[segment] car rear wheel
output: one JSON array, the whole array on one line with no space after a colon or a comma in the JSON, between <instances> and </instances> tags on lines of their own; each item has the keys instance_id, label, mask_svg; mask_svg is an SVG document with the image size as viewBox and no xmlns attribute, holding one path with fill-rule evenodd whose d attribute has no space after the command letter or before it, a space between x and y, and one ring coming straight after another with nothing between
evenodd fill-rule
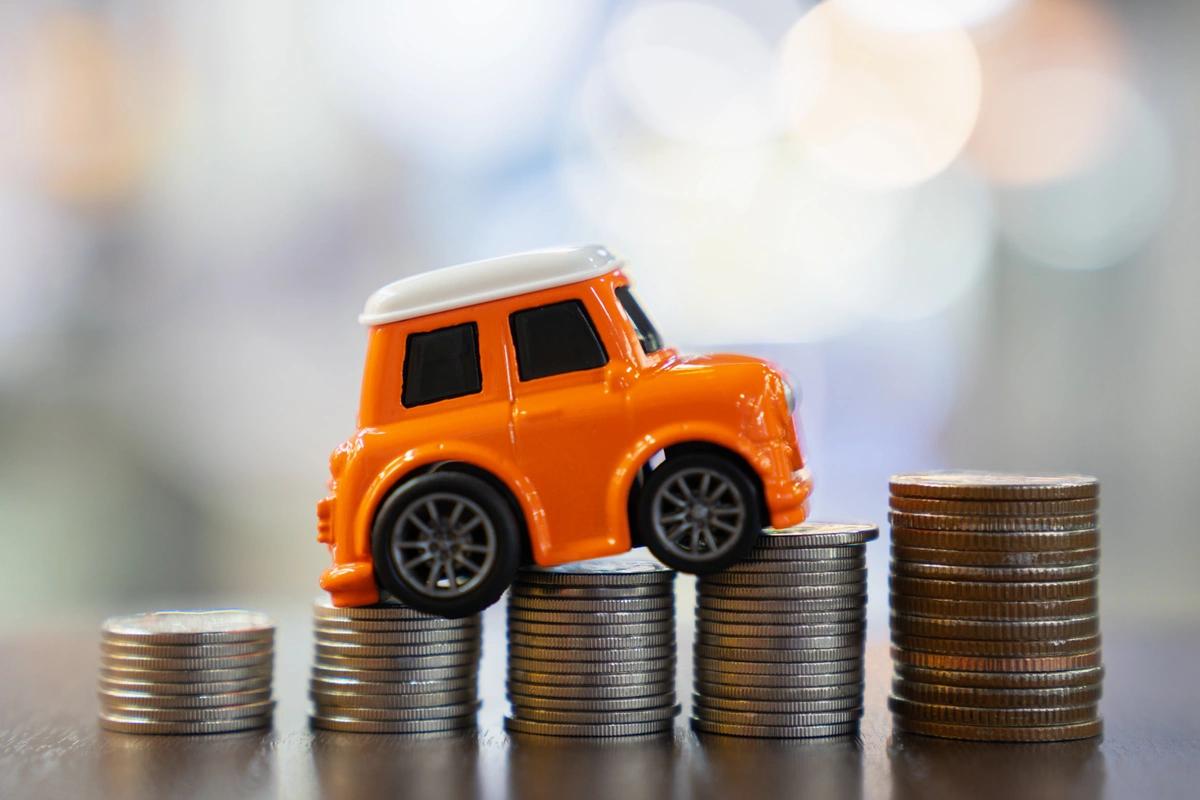
<instances>
[{"instance_id":1,"label":"car rear wheel","mask_svg":"<svg viewBox=\"0 0 1200 800\"><path fill-rule=\"evenodd\" d=\"M384 589L413 608L448 618L468 616L485 608L497 600L512 581L519 563L519 530L514 513L497 490L476 476L454 472L433 472L405 481L381 504L373 529L373 553L377 580Z\"/></svg>"},{"instance_id":2,"label":"car rear wheel","mask_svg":"<svg viewBox=\"0 0 1200 800\"><path fill-rule=\"evenodd\" d=\"M703 575L719 571L744 558L762 531L759 493L753 481L729 459L709 454L691 454L668 459L652 472L639 494L638 523L643 542L660 561L681 571Z\"/></svg>"}]
</instances>

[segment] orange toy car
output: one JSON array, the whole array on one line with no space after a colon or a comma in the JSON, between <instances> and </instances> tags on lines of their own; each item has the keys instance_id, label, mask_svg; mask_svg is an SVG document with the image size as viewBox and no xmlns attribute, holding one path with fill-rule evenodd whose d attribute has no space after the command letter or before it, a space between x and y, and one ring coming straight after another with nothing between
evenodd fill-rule
<instances>
[{"instance_id":1,"label":"orange toy car","mask_svg":"<svg viewBox=\"0 0 1200 800\"><path fill-rule=\"evenodd\" d=\"M333 452L329 495L318 503L318 540L329 545L334 562L320 580L337 606L371 605L385 592L418 609L452 618L477 612L501 597L522 562L548 565L614 554L642 544L674 569L701 574L720 570L746 555L766 523L785 528L805 519L811 484L793 421L794 395L782 373L764 361L739 355L683 356L666 346L634 297L618 260L601 246L544 250L470 263L405 278L372 294L359 320L370 329L357 432Z\"/></svg>"}]
</instances>

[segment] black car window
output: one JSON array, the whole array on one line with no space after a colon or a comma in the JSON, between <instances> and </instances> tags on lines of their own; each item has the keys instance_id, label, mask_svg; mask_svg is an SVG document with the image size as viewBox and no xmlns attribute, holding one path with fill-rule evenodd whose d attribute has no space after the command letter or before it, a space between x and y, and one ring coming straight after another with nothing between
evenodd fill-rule
<instances>
[{"instance_id":1,"label":"black car window","mask_svg":"<svg viewBox=\"0 0 1200 800\"><path fill-rule=\"evenodd\" d=\"M524 381L570 372L592 369L607 364L607 355L594 326L582 303L578 299L514 312L509 319L517 354L519 377Z\"/></svg>"},{"instance_id":2,"label":"black car window","mask_svg":"<svg viewBox=\"0 0 1200 800\"><path fill-rule=\"evenodd\" d=\"M628 286L620 286L615 289L616 296L632 323L643 350L648 355L661 349L663 345L659 333L637 301Z\"/></svg>"},{"instance_id":3,"label":"black car window","mask_svg":"<svg viewBox=\"0 0 1200 800\"><path fill-rule=\"evenodd\" d=\"M475 323L466 323L430 331L410 334L407 338L401 403L406 407L413 407L455 397L479 393L483 387L478 352L478 331Z\"/></svg>"}]
</instances>

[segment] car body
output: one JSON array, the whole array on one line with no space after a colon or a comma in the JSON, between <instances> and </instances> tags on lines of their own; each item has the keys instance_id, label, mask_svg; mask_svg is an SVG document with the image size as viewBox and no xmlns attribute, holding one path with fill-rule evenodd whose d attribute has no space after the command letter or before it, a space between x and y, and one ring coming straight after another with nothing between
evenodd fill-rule
<instances>
[{"instance_id":1,"label":"car body","mask_svg":"<svg viewBox=\"0 0 1200 800\"><path fill-rule=\"evenodd\" d=\"M601 246L537 251L451 267L399 280L373 294L359 320L370 328L357 431L331 454L330 494L318 503L318 540L328 545L334 562L320 580L338 606L367 605L381 600L378 543L381 510L390 495L428 473L461 473L495 491L479 501L485 507L498 496L511 511L522 561L550 565L620 553L646 540L637 523L637 492L659 464L683 454L724 459L754 485L757 523L783 527L804 521L811 484L790 407L792 390L781 372L763 360L737 355L685 356L664 345L631 294L621 262ZM425 522L410 520L430 562L428 525L447 521L440 515L481 510L469 497L454 512L435 509L448 495L440 489ZM470 611L471 603L447 611L431 600L424 609L451 615ZM422 608L422 597L401 591L404 600ZM692 537L693 550L717 550ZM459 583L443 574L430 584Z\"/></svg>"}]
</instances>

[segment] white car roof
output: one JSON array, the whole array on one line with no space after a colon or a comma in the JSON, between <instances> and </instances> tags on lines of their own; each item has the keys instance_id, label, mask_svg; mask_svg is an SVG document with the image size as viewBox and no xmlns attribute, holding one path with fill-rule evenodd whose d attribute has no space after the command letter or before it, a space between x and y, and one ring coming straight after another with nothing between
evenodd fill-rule
<instances>
[{"instance_id":1,"label":"white car roof","mask_svg":"<svg viewBox=\"0 0 1200 800\"><path fill-rule=\"evenodd\" d=\"M608 273L620 267L622 262L600 244L543 249L455 265L407 277L384 286L369 297L359 318L361 324L374 326L580 281Z\"/></svg>"}]
</instances>

